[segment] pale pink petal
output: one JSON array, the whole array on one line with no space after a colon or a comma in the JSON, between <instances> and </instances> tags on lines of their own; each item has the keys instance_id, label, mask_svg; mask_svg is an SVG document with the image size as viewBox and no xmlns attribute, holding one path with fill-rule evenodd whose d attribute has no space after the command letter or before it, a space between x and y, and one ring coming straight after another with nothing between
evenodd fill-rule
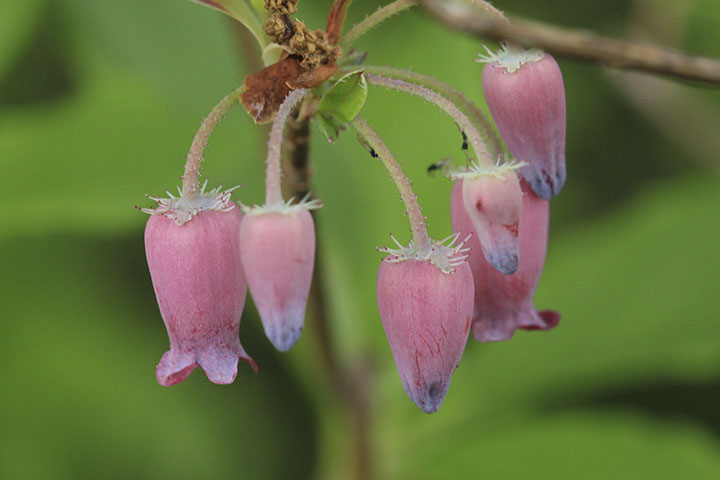
<instances>
[{"instance_id":1,"label":"pale pink petal","mask_svg":"<svg viewBox=\"0 0 720 480\"><path fill-rule=\"evenodd\" d=\"M565 153L566 129L566 102L563 80L558 64L551 55L545 53L540 61L529 61L512 72L496 62L488 63L483 70L482 81L484 94L493 118L509 150L516 159L528 163L521 170L523 176L540 198L547 200L558 194L562 188L566 179Z\"/></svg>"}]
</instances>

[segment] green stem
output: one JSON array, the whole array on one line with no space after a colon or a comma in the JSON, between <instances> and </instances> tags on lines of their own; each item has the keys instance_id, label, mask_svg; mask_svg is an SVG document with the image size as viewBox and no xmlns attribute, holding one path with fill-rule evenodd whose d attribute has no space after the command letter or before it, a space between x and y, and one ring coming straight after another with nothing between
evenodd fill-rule
<instances>
[{"instance_id":1,"label":"green stem","mask_svg":"<svg viewBox=\"0 0 720 480\"><path fill-rule=\"evenodd\" d=\"M398 90L418 96L427 100L435 104L451 117L457 124L463 133L467 136L471 146L472 146L478 163L487 166L492 166L494 163L489 154L482 138L479 134L466 115L461 112L454 104L441 95L434 91L419 85L396 79L373 75L365 75L369 83L387 88L393 90Z\"/></svg>"},{"instance_id":2,"label":"green stem","mask_svg":"<svg viewBox=\"0 0 720 480\"><path fill-rule=\"evenodd\" d=\"M378 157L386 167L404 202L411 226L415 246L422 251L431 249L431 244L424 217L417 199L417 195L413 192L410 181L403 172L399 164L382 140L372 128L358 115L351 123L363 139L372 149L371 155Z\"/></svg>"},{"instance_id":3,"label":"green stem","mask_svg":"<svg viewBox=\"0 0 720 480\"><path fill-rule=\"evenodd\" d=\"M188 199L194 199L200 191L199 180L201 165L204 158L203 154L204 150L208 143L208 140L214 129L231 108L239 103L239 97L245 87L239 87L226 96L214 107L210 113L203 121L199 129L195 135L190 149L187 155L182 187L182 196Z\"/></svg>"},{"instance_id":4,"label":"green stem","mask_svg":"<svg viewBox=\"0 0 720 480\"><path fill-rule=\"evenodd\" d=\"M368 65L364 66L365 72L369 74L395 78L420 85L435 91L446 97L456 105L460 111L470 118L473 124L483 135L488 143L487 144L488 150L493 158L498 158L503 154L502 145L499 137L483 113L477 105L466 97L463 93L440 81L432 77L411 71L389 67Z\"/></svg>"},{"instance_id":5,"label":"green stem","mask_svg":"<svg viewBox=\"0 0 720 480\"><path fill-rule=\"evenodd\" d=\"M359 38L365 34L370 30L388 18L412 7L416 4L414 0L396 0L391 3L382 7L372 14L368 16L362 21L352 27L343 37L340 42L340 46L345 50L352 46L355 42Z\"/></svg>"},{"instance_id":6,"label":"green stem","mask_svg":"<svg viewBox=\"0 0 720 480\"><path fill-rule=\"evenodd\" d=\"M307 93L308 89L297 89L289 93L279 108L272 125L268 145L268 153L266 163L266 205L275 205L283 202L281 187L281 151L284 128L288 118L293 109L302 99Z\"/></svg>"}]
</instances>

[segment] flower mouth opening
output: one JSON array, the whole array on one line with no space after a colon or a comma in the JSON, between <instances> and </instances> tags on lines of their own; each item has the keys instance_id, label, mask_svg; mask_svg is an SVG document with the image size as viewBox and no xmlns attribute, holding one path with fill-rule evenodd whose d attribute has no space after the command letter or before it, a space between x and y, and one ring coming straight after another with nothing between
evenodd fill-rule
<instances>
[{"instance_id":1,"label":"flower mouth opening","mask_svg":"<svg viewBox=\"0 0 720 480\"><path fill-rule=\"evenodd\" d=\"M537 49L526 50L502 44L500 49L496 52L491 51L487 46L483 46L487 54L479 54L475 61L481 63L496 63L507 70L508 73L514 73L527 63L540 61L544 56L544 51Z\"/></svg>"},{"instance_id":2,"label":"flower mouth opening","mask_svg":"<svg viewBox=\"0 0 720 480\"><path fill-rule=\"evenodd\" d=\"M181 226L193 219L198 214L203 211L210 211L227 212L235 207L234 203L230 200L231 194L234 190L240 187L239 185L226 190L222 190L222 185L216 187L211 190L206 192L208 181L207 178L200 188L196 196L189 198L183 194L178 186L178 197L167 191L168 198L154 197L146 195L146 197L156 202L157 206L154 208L140 208L142 212L152 215L159 215L168 217L177 224Z\"/></svg>"},{"instance_id":3,"label":"flower mouth opening","mask_svg":"<svg viewBox=\"0 0 720 480\"><path fill-rule=\"evenodd\" d=\"M486 166L473 162L467 171L453 171L448 174L448 177L453 180L461 180L479 178L485 176L490 176L504 181L506 173L516 170L528 165L526 162L513 160L500 163L502 159L499 159L494 165Z\"/></svg>"},{"instance_id":4,"label":"flower mouth opening","mask_svg":"<svg viewBox=\"0 0 720 480\"><path fill-rule=\"evenodd\" d=\"M427 261L431 263L446 274L454 274L455 268L466 262L470 248L465 246L465 244L471 236L471 234L458 243L460 233L455 233L442 240L431 240L430 246L422 249L417 247L412 239L407 246L403 246L393 235L389 235L398 248L393 248L387 247L377 248L378 252L388 253L387 261L393 263L397 263L410 260Z\"/></svg>"},{"instance_id":5,"label":"flower mouth opening","mask_svg":"<svg viewBox=\"0 0 720 480\"><path fill-rule=\"evenodd\" d=\"M288 201L271 204L256 205L250 206L239 203L243 213L253 215L264 215L272 213L278 213L286 215L290 215L302 208L308 210L318 209L324 206L321 200L315 198L311 199L311 192L309 192L297 203L295 203L295 197L290 198Z\"/></svg>"}]
</instances>

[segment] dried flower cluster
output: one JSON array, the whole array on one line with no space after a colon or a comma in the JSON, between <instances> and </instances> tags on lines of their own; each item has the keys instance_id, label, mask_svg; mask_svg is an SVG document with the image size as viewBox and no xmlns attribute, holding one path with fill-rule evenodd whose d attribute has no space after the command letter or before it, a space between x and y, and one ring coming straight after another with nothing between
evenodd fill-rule
<instances>
[{"instance_id":1,"label":"dried flower cluster","mask_svg":"<svg viewBox=\"0 0 720 480\"><path fill-rule=\"evenodd\" d=\"M297 56L302 67L306 70L311 70L323 65L335 64L341 55L341 50L338 46L331 44L325 31L320 29L310 30L301 20L293 20L289 17L297 12L297 0L265 0L265 8L271 13L264 25L265 33L276 43L285 47L289 55Z\"/></svg>"}]
</instances>

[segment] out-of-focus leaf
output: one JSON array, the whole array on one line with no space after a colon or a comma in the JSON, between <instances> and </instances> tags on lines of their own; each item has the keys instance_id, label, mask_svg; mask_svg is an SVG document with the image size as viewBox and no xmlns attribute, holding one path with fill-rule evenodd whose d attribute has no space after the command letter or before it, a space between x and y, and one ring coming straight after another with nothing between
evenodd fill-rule
<instances>
[{"instance_id":1,"label":"out-of-focus leaf","mask_svg":"<svg viewBox=\"0 0 720 480\"><path fill-rule=\"evenodd\" d=\"M78 83L91 87L107 78L94 79L99 64L123 79L106 79L124 86L130 83L142 93L153 91L152 95L163 109L192 122L194 128L220 98L241 84L245 74L249 73L244 62L239 62L235 52L239 45L233 31L235 22L224 15L210 12L187 0L124 0L120 2L99 2L95 0L69 0L55 3L67 33L71 32L66 61L80 77ZM166 19L159 23L158 18Z\"/></svg>"},{"instance_id":2,"label":"out-of-focus leaf","mask_svg":"<svg viewBox=\"0 0 720 480\"><path fill-rule=\"evenodd\" d=\"M587 411L581 412L574 411L552 416L543 415L493 428L478 424L457 424L450 426L433 438L409 438L407 443L398 443L389 456L395 455L398 461L392 462L395 471L386 478L409 479L467 478L501 478L507 480L537 478L550 478L560 480L594 480L644 478L693 479L712 479L720 475L720 456L715 439L705 430L676 422L659 423L629 412L612 413Z\"/></svg>"},{"instance_id":3,"label":"out-of-focus leaf","mask_svg":"<svg viewBox=\"0 0 720 480\"><path fill-rule=\"evenodd\" d=\"M213 385L198 368L186 382L170 388L158 386L153 370L169 343L152 291L142 252L142 233L139 229L133 236L121 238L63 235L0 239L0 247L13 255L3 259L3 274L0 280L0 302L3 306L3 320L0 324L0 374L4 380L0 400L0 469L3 478L68 479L113 477L119 479L235 478L271 480L278 478L307 478L314 462L315 428L312 409L262 334L259 319L246 311L241 328L242 343L258 362L261 374L256 375L242 361L234 384L227 386Z\"/></svg>"},{"instance_id":4,"label":"out-of-focus leaf","mask_svg":"<svg viewBox=\"0 0 720 480\"><path fill-rule=\"evenodd\" d=\"M510 424L528 425L562 403L563 398L610 390L635 389L640 382L675 379L707 381L720 375L720 325L717 321L720 301L715 293L720 280L720 252L713 246L720 235L720 222L713 213L720 202L720 190L716 179L692 179L682 185L663 183L620 212L557 238L551 237L548 261L535 302L537 308L555 308L564 316L559 326L552 332L518 332L511 341L480 345L471 338L442 408L428 420L403 393L398 374L391 366L381 381L379 401L384 407L377 421L384 448L401 448L390 455L408 459L405 464L412 466L431 456L421 445L431 445L440 452L462 451L474 436L502 439ZM618 426L618 432L584 430L575 434L603 444L628 428L628 436L634 427ZM554 460L558 470L563 462L571 462L582 451L558 450ZM681 402L688 419L692 407L679 398L666 398L665 402ZM641 454L645 456L662 447L660 439ZM501 459L502 451L488 450L489 457ZM392 361L388 350L381 361L387 365ZM388 469L406 470L389 462ZM552 446L554 442L550 437L542 443ZM642 462L633 467L644 471ZM411 466L407 477L417 470ZM688 462L693 456L686 452Z\"/></svg>"},{"instance_id":5,"label":"out-of-focus leaf","mask_svg":"<svg viewBox=\"0 0 720 480\"><path fill-rule=\"evenodd\" d=\"M131 207L144 203L144 193L159 194L166 188L174 188L184 164L184 157L199 119L180 121L158 100L118 72L110 72L101 80L95 79L74 102L64 103L51 110L42 109L0 117L0 166L11 176L25 180L13 183L0 194L0 198L6 207L0 214L0 230L18 235L39 230L120 230L143 221L142 215ZM164 177L165 186L157 182ZM214 162L208 162L211 172ZM225 177L230 184L234 179ZM241 136L236 148L242 144Z\"/></svg>"},{"instance_id":6,"label":"out-of-focus leaf","mask_svg":"<svg viewBox=\"0 0 720 480\"><path fill-rule=\"evenodd\" d=\"M31 37L46 6L46 0L3 0L0 4L0 79L4 76L8 69L18 58L19 51Z\"/></svg>"},{"instance_id":7,"label":"out-of-focus leaf","mask_svg":"<svg viewBox=\"0 0 720 480\"><path fill-rule=\"evenodd\" d=\"M250 30L257 41L261 50L264 50L269 43L254 7L246 0L190 0L194 2L217 10L228 15L237 20Z\"/></svg>"}]
</instances>

